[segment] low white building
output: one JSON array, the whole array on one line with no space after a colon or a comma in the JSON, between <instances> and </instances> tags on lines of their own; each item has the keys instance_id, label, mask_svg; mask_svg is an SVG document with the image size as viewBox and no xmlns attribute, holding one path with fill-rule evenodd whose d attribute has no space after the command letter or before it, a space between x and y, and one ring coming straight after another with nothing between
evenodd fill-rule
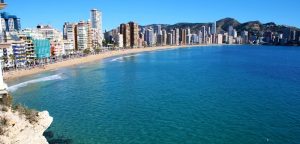
<instances>
[{"instance_id":1,"label":"low white building","mask_svg":"<svg viewBox=\"0 0 300 144\"><path fill-rule=\"evenodd\" d=\"M118 48L123 48L124 44L123 46L123 34L118 33L118 34L115 35L114 38L116 42Z\"/></svg>"},{"instance_id":2,"label":"low white building","mask_svg":"<svg viewBox=\"0 0 300 144\"><path fill-rule=\"evenodd\" d=\"M217 44L223 44L223 35L222 34L218 34L217 37Z\"/></svg>"},{"instance_id":3,"label":"low white building","mask_svg":"<svg viewBox=\"0 0 300 144\"><path fill-rule=\"evenodd\" d=\"M66 55L74 54L75 50L75 46L73 42L74 41L64 40L63 43L64 43L63 47L64 45L64 50Z\"/></svg>"}]
</instances>

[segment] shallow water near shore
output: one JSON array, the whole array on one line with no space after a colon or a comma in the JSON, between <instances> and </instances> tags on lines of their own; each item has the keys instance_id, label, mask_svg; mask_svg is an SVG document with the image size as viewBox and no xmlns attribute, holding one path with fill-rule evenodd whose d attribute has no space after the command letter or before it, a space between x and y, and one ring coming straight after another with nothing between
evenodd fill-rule
<instances>
[{"instance_id":1,"label":"shallow water near shore","mask_svg":"<svg viewBox=\"0 0 300 144\"><path fill-rule=\"evenodd\" d=\"M207 47L176 49L141 53L109 58L101 61L65 68L43 73L9 82L9 86L14 88L12 93L16 102L38 110L48 110L54 121L49 129L55 133L56 137L63 136L71 139L74 144L92 144L96 143L107 144L150 144L154 143L167 144L181 143L190 144L200 143L247 144L296 144L300 143L300 47L252 46L219 46L211 47Z\"/></svg>"}]
</instances>

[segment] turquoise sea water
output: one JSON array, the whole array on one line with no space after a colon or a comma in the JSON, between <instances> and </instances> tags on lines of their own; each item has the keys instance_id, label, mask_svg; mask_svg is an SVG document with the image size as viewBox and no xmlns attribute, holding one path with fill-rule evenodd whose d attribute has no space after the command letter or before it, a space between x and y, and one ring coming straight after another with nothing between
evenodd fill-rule
<instances>
[{"instance_id":1,"label":"turquoise sea water","mask_svg":"<svg viewBox=\"0 0 300 144\"><path fill-rule=\"evenodd\" d=\"M111 58L101 61L57 70L9 82L10 87L17 103L22 103L29 107L41 110L48 110L54 118L54 122L49 130L54 131L55 135L71 138L74 144L92 144L96 143L105 144L263 144L267 143L274 144L300 144L300 47L234 46L216 46L214 47L200 47L141 53Z\"/></svg>"}]
</instances>

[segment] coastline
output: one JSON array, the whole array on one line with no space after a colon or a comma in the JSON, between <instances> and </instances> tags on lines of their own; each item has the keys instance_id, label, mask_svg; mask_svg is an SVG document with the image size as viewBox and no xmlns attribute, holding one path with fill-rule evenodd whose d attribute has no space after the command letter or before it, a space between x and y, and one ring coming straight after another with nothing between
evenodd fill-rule
<instances>
[{"instance_id":1,"label":"coastline","mask_svg":"<svg viewBox=\"0 0 300 144\"><path fill-rule=\"evenodd\" d=\"M86 57L78 58L55 63L46 65L45 68L36 68L25 70L14 71L8 72L3 73L4 79L5 80L13 80L19 78L28 76L48 71L60 68L72 66L91 62L111 57L123 55L137 53L153 51L160 50L174 49L181 48L197 47L204 46L211 46L209 45L185 45L181 46L166 46L154 47L140 48L128 49L109 51L94 55L90 55Z\"/></svg>"}]
</instances>

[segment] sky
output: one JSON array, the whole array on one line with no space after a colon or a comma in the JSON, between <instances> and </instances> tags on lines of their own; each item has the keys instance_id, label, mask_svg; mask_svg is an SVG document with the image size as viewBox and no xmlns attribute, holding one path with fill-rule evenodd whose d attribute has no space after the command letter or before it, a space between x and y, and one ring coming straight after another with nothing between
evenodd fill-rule
<instances>
[{"instance_id":1,"label":"sky","mask_svg":"<svg viewBox=\"0 0 300 144\"><path fill-rule=\"evenodd\" d=\"M90 10L96 8L102 11L103 17L103 30L109 30L129 21L134 21L141 25L154 24L174 24L180 22L190 22L194 23L207 22L212 22L227 17L231 17L236 19L241 22L245 22L249 21L258 20L264 23L269 22L274 22L278 24L282 24L299 27L300 29L300 13L299 8L300 4L300 0L216 0L4 0L8 5L6 9L2 10L11 14L16 15L21 19L22 28L31 28L35 27L39 24L49 24L56 28L61 30L64 22L78 22L81 20L88 20L90 16Z\"/></svg>"}]
</instances>

